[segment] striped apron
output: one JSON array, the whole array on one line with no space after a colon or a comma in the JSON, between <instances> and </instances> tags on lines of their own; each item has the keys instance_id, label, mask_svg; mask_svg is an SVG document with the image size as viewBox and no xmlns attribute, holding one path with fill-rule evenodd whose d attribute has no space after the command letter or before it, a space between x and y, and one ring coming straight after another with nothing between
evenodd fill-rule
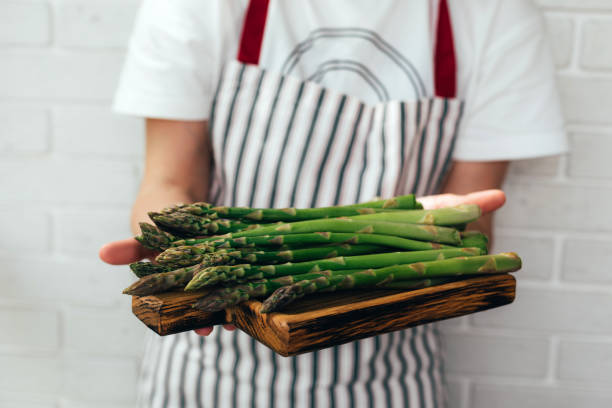
<instances>
[{"instance_id":1,"label":"striped apron","mask_svg":"<svg viewBox=\"0 0 612 408\"><path fill-rule=\"evenodd\" d=\"M449 15L445 0L440 1L434 58L436 96L410 102L390 101L370 106L353 97L325 88L314 82L262 70L257 66L268 0L252 0L247 11L238 60L227 65L217 89L210 118L215 166L211 194L216 204L264 207L312 207L344 204L407 193L428 194L436 191L449 165L462 112L462 103L455 98L455 58ZM438 333L433 325L422 326L382 335L289 358L281 357L239 330L232 332L217 328L208 338L186 333L162 338L151 336L143 367L140 395L141 406L170 407L444 407L445 401Z\"/></svg>"}]
</instances>

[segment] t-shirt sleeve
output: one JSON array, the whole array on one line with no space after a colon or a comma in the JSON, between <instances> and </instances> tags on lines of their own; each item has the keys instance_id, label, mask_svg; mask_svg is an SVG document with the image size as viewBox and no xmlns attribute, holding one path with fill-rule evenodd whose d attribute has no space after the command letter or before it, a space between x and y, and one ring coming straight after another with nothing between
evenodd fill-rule
<instances>
[{"instance_id":1,"label":"t-shirt sleeve","mask_svg":"<svg viewBox=\"0 0 612 408\"><path fill-rule=\"evenodd\" d=\"M130 41L127 55L115 95L113 106L114 110L121 113L154 118L182 120L202 120L208 118L217 80L224 63L236 53L241 27L245 2L241 0L212 0L208 1L194 0L169 1L164 0L144 0L137 16Z\"/></svg>"},{"instance_id":2,"label":"t-shirt sleeve","mask_svg":"<svg viewBox=\"0 0 612 408\"><path fill-rule=\"evenodd\" d=\"M493 20L479 60L474 68L474 76L471 88L467 93L463 120L455 146L454 159L468 161L512 160L559 154L567 151L567 143L556 82L555 69L541 17L535 8L527 2L503 2L505 7L513 7L509 4L524 4L520 10L500 10L495 14L505 16L497 21Z\"/></svg>"}]
</instances>

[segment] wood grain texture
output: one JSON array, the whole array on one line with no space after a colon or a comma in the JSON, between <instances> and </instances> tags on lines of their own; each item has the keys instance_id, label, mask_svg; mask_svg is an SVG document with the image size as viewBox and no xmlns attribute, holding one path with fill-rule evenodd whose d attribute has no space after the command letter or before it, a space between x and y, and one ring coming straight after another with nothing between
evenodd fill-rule
<instances>
[{"instance_id":1,"label":"wood grain texture","mask_svg":"<svg viewBox=\"0 0 612 408\"><path fill-rule=\"evenodd\" d=\"M157 334L165 335L212 325L231 323L282 355L289 356L426 323L477 312L510 303L514 300L516 283L514 277L508 274L477 277L427 288L408 291L388 290L355 291L320 294L301 300L280 313L260 314L261 301L250 301L222 312L204 313L190 308L196 299L207 292L203 291L195 293L175 292L158 295L133 298L133 313Z\"/></svg>"}]
</instances>

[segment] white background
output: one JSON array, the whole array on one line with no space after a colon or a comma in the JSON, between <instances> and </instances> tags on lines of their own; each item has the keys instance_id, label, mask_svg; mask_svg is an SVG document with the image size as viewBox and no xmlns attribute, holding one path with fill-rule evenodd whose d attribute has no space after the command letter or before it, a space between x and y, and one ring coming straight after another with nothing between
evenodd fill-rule
<instances>
[{"instance_id":1,"label":"white background","mask_svg":"<svg viewBox=\"0 0 612 408\"><path fill-rule=\"evenodd\" d=\"M135 386L145 327L130 314L130 299L119 293L132 279L126 267L108 267L97 260L97 249L103 242L128 236L129 205L135 194L142 164L143 122L110 114L109 109L138 0L0 0L0 406L25 408L130 407L135 405ZM565 157L514 163L505 188L510 200L498 218L496 250L515 250L524 258L525 268L518 273L518 296L514 305L444 323L452 408L577 407L612 407L612 33L612 0L538 0L545 14L554 48L572 152Z\"/></svg>"}]
</instances>

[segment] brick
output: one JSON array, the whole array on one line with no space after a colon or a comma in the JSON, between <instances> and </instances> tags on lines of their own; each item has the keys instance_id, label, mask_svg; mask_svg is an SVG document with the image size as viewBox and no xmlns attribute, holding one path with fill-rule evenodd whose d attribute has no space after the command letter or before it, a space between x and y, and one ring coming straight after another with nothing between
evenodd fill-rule
<instances>
[{"instance_id":1,"label":"brick","mask_svg":"<svg viewBox=\"0 0 612 408\"><path fill-rule=\"evenodd\" d=\"M50 43L50 11L46 1L34 0L25 1L11 0L6 0L0 3L0 44L7 45L43 45Z\"/></svg>"},{"instance_id":2,"label":"brick","mask_svg":"<svg viewBox=\"0 0 612 408\"><path fill-rule=\"evenodd\" d=\"M608 267L604 265L612 265L612 241L581 239L568 239L564 245L563 255L562 278L568 281L576 282L595 283L612 284L612 275Z\"/></svg>"},{"instance_id":3,"label":"brick","mask_svg":"<svg viewBox=\"0 0 612 408\"><path fill-rule=\"evenodd\" d=\"M497 212L496 222L499 227L525 228L568 229L583 231L612 231L612 214L609 210L608 203L612 201L612 188L606 187L586 187L575 185L552 184L535 182L531 183L512 183L505 183L504 189L507 195L507 201L504 207Z\"/></svg>"},{"instance_id":4,"label":"brick","mask_svg":"<svg viewBox=\"0 0 612 408\"><path fill-rule=\"evenodd\" d=\"M517 295L515 300L512 304L473 315L473 324L482 327L502 327L506 329L523 329L561 332L604 334L612 334L612 297L608 293L580 291L534 289L523 287L519 284L517 288Z\"/></svg>"},{"instance_id":5,"label":"brick","mask_svg":"<svg viewBox=\"0 0 612 408\"><path fill-rule=\"evenodd\" d=\"M545 19L546 28L548 33L549 42L552 50L555 63L558 68L562 68L566 67L570 64L571 60L573 46L574 28L574 22L569 18L554 17L548 16Z\"/></svg>"},{"instance_id":6,"label":"brick","mask_svg":"<svg viewBox=\"0 0 612 408\"><path fill-rule=\"evenodd\" d=\"M60 408L134 408L134 405L131 403L124 404L115 402L109 403L100 403L88 401L68 400L64 398L61 402Z\"/></svg>"},{"instance_id":7,"label":"brick","mask_svg":"<svg viewBox=\"0 0 612 408\"><path fill-rule=\"evenodd\" d=\"M612 167L609 160L609 152L612 151L612 134L575 133L570 135L570 140L571 146L568 163L568 172L571 177L612 178Z\"/></svg>"},{"instance_id":8,"label":"brick","mask_svg":"<svg viewBox=\"0 0 612 408\"><path fill-rule=\"evenodd\" d=\"M53 120L54 150L61 153L82 154L100 154L129 157L134 156L142 156L144 149L144 119L129 117L113 114L108 109L98 108L79 108L58 108L54 111Z\"/></svg>"},{"instance_id":9,"label":"brick","mask_svg":"<svg viewBox=\"0 0 612 408\"><path fill-rule=\"evenodd\" d=\"M58 348L59 344L59 316L57 312L52 310L43 310L3 307L0 310L0 326L2 329L0 332L0 346L4 348L12 347L42 350L54 350Z\"/></svg>"},{"instance_id":10,"label":"brick","mask_svg":"<svg viewBox=\"0 0 612 408\"><path fill-rule=\"evenodd\" d=\"M465 408L462 403L467 399L468 388L463 384L459 381L448 379L447 382L446 393L447 391L448 408Z\"/></svg>"},{"instance_id":11,"label":"brick","mask_svg":"<svg viewBox=\"0 0 612 408\"><path fill-rule=\"evenodd\" d=\"M71 308L65 315L64 332L65 346L68 351L94 355L133 356L140 357L143 352L144 337L148 329L136 318L124 310L119 309L112 311L102 309L84 308Z\"/></svg>"},{"instance_id":12,"label":"brick","mask_svg":"<svg viewBox=\"0 0 612 408\"><path fill-rule=\"evenodd\" d=\"M72 305L110 306L124 302L127 297L121 294L121 290L133 281L126 266L117 266L113 267L96 260L60 260L39 258L35 259L18 260L6 259L0 260L2 267L2 285L0 285L0 298L27 302L33 304L37 302L59 302Z\"/></svg>"},{"instance_id":13,"label":"brick","mask_svg":"<svg viewBox=\"0 0 612 408\"><path fill-rule=\"evenodd\" d=\"M3 408L57 408L56 402L52 401L31 401L29 393L23 393L23 395L15 397L12 396L8 397L3 396L1 391L0 394L0 406Z\"/></svg>"},{"instance_id":14,"label":"brick","mask_svg":"<svg viewBox=\"0 0 612 408\"><path fill-rule=\"evenodd\" d=\"M612 9L612 3L608 0L536 0L536 4L542 7L556 9L571 9L594 10L608 10Z\"/></svg>"},{"instance_id":15,"label":"brick","mask_svg":"<svg viewBox=\"0 0 612 408\"><path fill-rule=\"evenodd\" d=\"M608 107L612 105L612 79L607 78L587 77L574 77L566 75L561 75L559 79L559 88L566 121L570 123L591 124L612 124L612 119Z\"/></svg>"},{"instance_id":16,"label":"brick","mask_svg":"<svg viewBox=\"0 0 612 408\"><path fill-rule=\"evenodd\" d=\"M523 261L523 267L519 273L521 278L542 280L551 278L553 267L552 260L554 257L554 239L547 237L531 237L516 235L509 235L502 233L496 233L495 236L494 246L491 252L495 253L502 252L515 252L519 254Z\"/></svg>"},{"instance_id":17,"label":"brick","mask_svg":"<svg viewBox=\"0 0 612 408\"><path fill-rule=\"evenodd\" d=\"M0 52L0 79L0 97L84 100L110 100L114 92L122 63L123 54L116 52L81 53L44 51L16 51L6 50Z\"/></svg>"},{"instance_id":18,"label":"brick","mask_svg":"<svg viewBox=\"0 0 612 408\"><path fill-rule=\"evenodd\" d=\"M612 48L608 40L612 37L612 19L605 20L599 19L597 20L589 20L584 23L582 28L583 32L580 48L580 66L584 68L597 70L604 69L612 69Z\"/></svg>"},{"instance_id":19,"label":"brick","mask_svg":"<svg viewBox=\"0 0 612 408\"><path fill-rule=\"evenodd\" d=\"M49 126L48 113L43 109L32 109L22 108L2 107L0 110L0 152L13 152L38 153L47 151L49 144L48 140L49 136L48 128Z\"/></svg>"},{"instance_id":20,"label":"brick","mask_svg":"<svg viewBox=\"0 0 612 408\"><path fill-rule=\"evenodd\" d=\"M99 402L135 402L137 389L136 384L138 370L136 361L105 358L101 359L90 358L86 359L69 357L65 361L66 368L65 373L63 395L72 400Z\"/></svg>"},{"instance_id":21,"label":"brick","mask_svg":"<svg viewBox=\"0 0 612 408\"><path fill-rule=\"evenodd\" d=\"M509 178L515 178L525 176L554 176L557 174L559 165L559 156L554 156L552 157L547 157L532 159L519 160L511 162L509 169Z\"/></svg>"},{"instance_id":22,"label":"brick","mask_svg":"<svg viewBox=\"0 0 612 408\"><path fill-rule=\"evenodd\" d=\"M445 360L445 367L449 372L464 375L484 375L534 377L543 377L547 369L548 343L546 339L531 337L508 337L481 335L476 335L461 333L447 333L443 336L446 351Z\"/></svg>"},{"instance_id":23,"label":"brick","mask_svg":"<svg viewBox=\"0 0 612 408\"><path fill-rule=\"evenodd\" d=\"M106 0L102 1L82 0L63 0L56 7L57 23L54 27L58 44L64 47L126 47L129 38L139 2L135 0Z\"/></svg>"},{"instance_id":24,"label":"brick","mask_svg":"<svg viewBox=\"0 0 612 408\"><path fill-rule=\"evenodd\" d=\"M10 231L10 234L0 234L0 253L13 255L26 249L39 252L48 251L50 247L50 221L48 215L43 212L37 211L32 211L21 208L5 210L0 211L0 223L5 231Z\"/></svg>"},{"instance_id":25,"label":"brick","mask_svg":"<svg viewBox=\"0 0 612 408\"><path fill-rule=\"evenodd\" d=\"M534 386L494 385L483 385L477 384L474 388L471 408L542 408L546 407L563 408L600 408L612 406L612 393L607 390L595 389L589 390L555 386Z\"/></svg>"},{"instance_id":26,"label":"brick","mask_svg":"<svg viewBox=\"0 0 612 408\"><path fill-rule=\"evenodd\" d=\"M594 342L561 341L559 351L559 379L583 382L594 384L601 383L607 385L612 384L612 342Z\"/></svg>"},{"instance_id":27,"label":"brick","mask_svg":"<svg viewBox=\"0 0 612 408\"><path fill-rule=\"evenodd\" d=\"M61 364L59 359L53 357L4 355L0 355L0 390L4 391L19 392L25 391L29 392L48 393L55 393L59 391L61 387Z\"/></svg>"},{"instance_id":28,"label":"brick","mask_svg":"<svg viewBox=\"0 0 612 408\"><path fill-rule=\"evenodd\" d=\"M54 223L56 231L56 247L60 252L69 254L74 253L86 254L95 257L99 248L105 243L131 236L129 225L130 213L129 207L127 204L122 211L103 211L95 210L75 212L60 212L56 214Z\"/></svg>"},{"instance_id":29,"label":"brick","mask_svg":"<svg viewBox=\"0 0 612 408\"><path fill-rule=\"evenodd\" d=\"M0 174L5 175L0 178L0 203L7 202L67 203L122 204L130 204L136 192L137 182L134 166L128 163L120 163L103 160L73 158L75 159L62 159L44 158L46 159L10 160L0 161Z\"/></svg>"}]
</instances>

